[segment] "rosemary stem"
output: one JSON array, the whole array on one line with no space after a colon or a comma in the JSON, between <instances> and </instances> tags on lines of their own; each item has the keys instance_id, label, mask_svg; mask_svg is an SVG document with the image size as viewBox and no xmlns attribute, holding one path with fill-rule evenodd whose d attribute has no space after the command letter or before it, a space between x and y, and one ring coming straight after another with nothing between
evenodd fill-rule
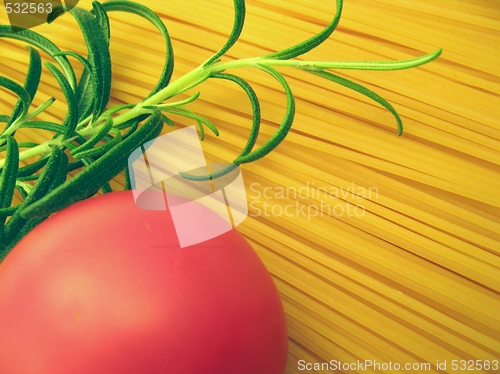
<instances>
[{"instance_id":1,"label":"rosemary stem","mask_svg":"<svg viewBox=\"0 0 500 374\"><path fill-rule=\"evenodd\" d=\"M141 103L142 106L155 105L159 104L171 97L175 96L185 88L197 82L201 83L208 78L207 74L210 70L201 66L198 67L175 81L149 98L145 100Z\"/></svg>"},{"instance_id":2,"label":"rosemary stem","mask_svg":"<svg viewBox=\"0 0 500 374\"><path fill-rule=\"evenodd\" d=\"M143 114L152 112L149 110L144 109L144 107L160 104L167 99L176 95L186 87L198 81L200 83L207 78L203 79L207 74L207 69L203 68L200 66L172 83L125 113L119 115L113 119L114 127L137 117Z\"/></svg>"},{"instance_id":3,"label":"rosemary stem","mask_svg":"<svg viewBox=\"0 0 500 374\"><path fill-rule=\"evenodd\" d=\"M54 140L51 140L39 145L21 152L19 152L19 160L21 161L28 158L33 157L37 155L46 153L51 151L51 147L54 143ZM0 162L0 169L3 169L5 161L5 159L1 159Z\"/></svg>"},{"instance_id":4,"label":"rosemary stem","mask_svg":"<svg viewBox=\"0 0 500 374\"><path fill-rule=\"evenodd\" d=\"M395 61L381 61L367 62L361 61L357 62L343 61L311 61L289 60L258 58L254 58L238 60L215 64L210 67L211 72L220 72L231 69L260 65L282 67L289 67L305 69L338 69L361 70L377 70L381 71L406 69L422 65L431 61L438 57L442 52L441 48L426 55L411 59Z\"/></svg>"},{"instance_id":5,"label":"rosemary stem","mask_svg":"<svg viewBox=\"0 0 500 374\"><path fill-rule=\"evenodd\" d=\"M442 50L439 49L431 53L417 58L398 61L360 62L336 61L314 61L284 60L263 58L257 57L231 61L205 66L201 65L187 74L181 77L156 93L143 101L128 111L113 118L113 125L116 126L147 113L151 113L151 109L145 109L145 107L158 105L170 98L175 96L189 88L193 87L203 82L213 73L219 73L231 69L249 67L255 67L259 65L283 67L290 67L303 69L316 70L329 69L378 70L400 70L422 65L435 59L441 54ZM56 145L62 145L63 139L59 138L20 152L18 157L22 160L50 151L51 146ZM91 136L99 131L101 126L87 127L77 131L79 135L86 137ZM4 167L5 160L3 158L0 162L0 170ZM89 120L87 119L78 125L80 126Z\"/></svg>"},{"instance_id":6,"label":"rosemary stem","mask_svg":"<svg viewBox=\"0 0 500 374\"><path fill-rule=\"evenodd\" d=\"M167 99L176 95L185 88L197 82L201 83L208 78L209 68L200 67L183 76L155 94L137 105L128 111L113 118L113 125L116 126L147 113L151 113L151 109L145 109L144 106L158 105ZM27 149L19 153L19 161L50 151L53 145L62 145L63 139L57 138L46 142L32 148ZM77 131L80 136L85 137L91 136L98 132L103 125L98 126L87 127ZM0 159L0 169L4 168L5 159Z\"/></svg>"}]
</instances>

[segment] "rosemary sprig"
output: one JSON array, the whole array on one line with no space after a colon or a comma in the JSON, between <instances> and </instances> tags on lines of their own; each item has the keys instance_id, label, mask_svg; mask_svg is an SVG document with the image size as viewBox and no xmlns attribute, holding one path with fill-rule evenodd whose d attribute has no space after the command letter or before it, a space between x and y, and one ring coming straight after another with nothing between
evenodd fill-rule
<instances>
[{"instance_id":1,"label":"rosemary sprig","mask_svg":"<svg viewBox=\"0 0 500 374\"><path fill-rule=\"evenodd\" d=\"M91 12L75 6L70 12L81 29L88 51L87 56L61 50L47 38L31 30L19 30L0 24L0 38L11 38L27 43L30 56L30 61L24 85L0 75L0 85L18 96L18 101L10 114L0 114L0 122L5 123L0 139L0 151L6 151L6 157L0 161L0 218L3 223L0 227L0 260L33 227L54 212L82 199L92 196L99 190L110 192L109 181L122 171L127 171L127 157L142 144L159 135L164 125L174 125L168 114L173 113L190 118L198 123L202 140L206 126L218 136L218 131L214 124L185 107L199 97L199 92L184 100L173 100L182 93L201 84L208 79L222 79L234 82L247 94L252 106L253 121L247 144L231 165L213 175L197 176L181 173L186 179L205 180L225 175L239 165L260 159L275 149L284 139L292 126L295 110L294 96L285 77L276 69L280 67L293 67L311 73L359 92L388 109L395 116L399 136L402 132L402 121L393 106L374 92L359 84L332 73L328 69L379 70L399 70L419 66L435 59L442 53L440 49L424 56L404 61L357 62L337 61L303 61L294 59L318 46L330 37L340 21L343 0L336 0L336 12L331 22L320 32L307 40L280 51L263 56L225 62L221 60L225 54L239 39L245 20L245 0L234 0L235 14L233 28L227 41L218 52L197 68L175 81L170 82L174 66L173 50L167 28L156 14L145 6L126 0L112 0L104 3L94 2ZM107 13L115 11L128 12L142 17L153 24L164 37L166 48L165 64L157 83L148 96L139 103L107 108L111 90L112 75L109 45L111 33ZM254 150L258 136L261 117L259 99L249 83L236 75L227 72L241 68L254 68L265 72L280 83L287 97L287 108L282 122L277 131L262 145ZM49 71L56 79L68 103L67 113L61 124L35 120L37 116L47 110L55 100L51 99L29 112L42 75L42 63L38 50L42 50L54 59L57 64L45 63ZM16 131L22 128L38 128L53 132L55 137L44 143L18 143L15 138ZM68 56L84 66L83 72L78 80ZM21 204L12 207L13 197L16 188L24 198ZM51 23L64 12L59 9L48 17ZM34 159L30 165L19 168L19 161ZM81 168L77 175L67 181L67 173ZM126 188L131 187L127 172Z\"/></svg>"}]
</instances>

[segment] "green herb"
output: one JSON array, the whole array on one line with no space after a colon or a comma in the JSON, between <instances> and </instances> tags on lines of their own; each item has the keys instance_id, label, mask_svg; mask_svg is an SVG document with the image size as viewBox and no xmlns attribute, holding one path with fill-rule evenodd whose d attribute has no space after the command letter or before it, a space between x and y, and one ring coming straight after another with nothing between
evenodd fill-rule
<instances>
[{"instance_id":1,"label":"green herb","mask_svg":"<svg viewBox=\"0 0 500 374\"><path fill-rule=\"evenodd\" d=\"M285 78L276 68L291 67L306 71L359 92L388 109L395 116L399 136L402 132L402 121L392 105L375 93L361 85L327 71L328 69L393 70L410 68L430 62L439 56L441 49L419 58L402 61L358 62L330 61L302 61L293 59L313 49L328 39L339 23L342 9L342 0L337 0L335 17L320 33L292 47L263 56L232 61L222 61L223 56L237 41L243 28L245 17L245 0L234 0L235 15L233 29L225 45L203 64L174 82L170 82L174 64L172 46L167 29L159 17L145 6L124 0L112 0L104 3L94 2L91 12L75 6L70 12L77 22L84 37L88 52L87 56L61 50L48 39L31 30L14 30L9 26L0 24L0 37L14 39L27 43L30 56L30 62L24 85L0 75L0 85L18 96L18 101L10 114L0 114L0 121L5 123L0 139L0 151L6 151L6 157L0 161L0 219L4 222L0 229L0 260L33 227L54 212L82 199L92 196L100 189L105 192L111 191L109 181L122 171L126 176L126 188L130 188L127 169L127 160L132 151L160 134L164 125L174 125L168 114L176 114L193 119L199 125L200 137L204 138L205 126L218 136L218 131L214 124L185 107L199 97L199 92L187 99L165 102L209 79L222 79L234 82L246 93L252 105L253 121L248 143L231 165L213 175L197 176L181 173L186 179L205 180L224 175L238 166L264 157L282 142L292 126L295 110L294 96ZM111 90L112 75L109 45L111 33L107 13L115 11L128 12L142 17L153 24L164 37L166 48L165 64L157 84L146 98L139 103L107 108ZM287 97L287 108L282 122L275 134L261 146L254 149L258 135L261 118L259 100L251 86L243 79L228 72L239 68L254 68L265 72L280 83ZM38 50L42 50L53 58L57 64L45 63L49 71L56 79L68 103L67 113L61 124L34 120L38 115L48 109L55 99L51 99L30 112L31 104L38 88L42 73L42 63ZM44 143L18 143L15 138L16 131L22 128L36 128L52 131L55 137ZM73 58L84 67L82 75L77 79L68 57ZM15 189L24 197L21 204L12 206ZM49 16L50 23L65 12L57 10ZM76 176L67 180L67 172L82 169ZM19 168L19 161L33 159L31 164ZM70 153L73 161L67 161Z\"/></svg>"}]
</instances>

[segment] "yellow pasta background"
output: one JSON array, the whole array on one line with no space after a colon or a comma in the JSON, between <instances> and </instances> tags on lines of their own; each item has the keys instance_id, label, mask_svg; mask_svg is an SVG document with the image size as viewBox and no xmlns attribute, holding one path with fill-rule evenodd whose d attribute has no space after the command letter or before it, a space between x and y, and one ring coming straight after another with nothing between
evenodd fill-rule
<instances>
[{"instance_id":1,"label":"yellow pasta background","mask_svg":"<svg viewBox=\"0 0 500 374\"><path fill-rule=\"evenodd\" d=\"M300 362L315 362L374 360L380 363L431 363L433 373L437 362L447 360L450 373L452 360L500 360L500 120L500 8L496 0L345 0L343 15L337 30L327 42L300 58L312 60L391 60L412 58L443 48L440 59L415 69L391 72L335 71L368 87L391 102L403 118L404 134L398 138L394 118L384 108L353 91L304 72L288 69L278 69L286 76L297 99L296 121L287 139L267 158L242 166L251 214L238 228L255 248L275 280L285 307L290 335L287 374L300 373ZM334 12L334 1L276 0L247 0L247 20L241 38L224 59L253 57L273 52L307 39L327 25ZM232 0L160 1L138 0L159 14L170 31L175 55L174 79L199 66L223 45L232 27ZM160 33L139 17L112 12L111 46L114 76L111 104L139 102L154 86L161 71L165 50ZM216 80L203 83L200 99L189 107L214 122L221 134L218 138L207 132L203 147L209 160L231 162L245 145L251 124L251 108L247 97L230 83ZM234 72L249 80L261 98L263 121L258 145L274 133L283 117L286 100L278 84L258 70L246 69ZM85 53L85 46L74 19L66 14L53 24L35 28L63 49ZM23 83L29 55L21 43L1 39L0 44L0 73ZM46 69L34 105L39 105L54 95L58 100L41 118L60 122L65 113L64 97ZM0 113L9 113L17 98L1 90ZM40 142L51 134L29 130L18 136ZM174 117L177 127L194 125L189 119ZM0 9L0 22L8 22L4 8ZM82 0L78 5L89 9L92 1ZM119 187L123 179L117 178L112 184ZM367 369L349 372L375 372Z\"/></svg>"}]
</instances>

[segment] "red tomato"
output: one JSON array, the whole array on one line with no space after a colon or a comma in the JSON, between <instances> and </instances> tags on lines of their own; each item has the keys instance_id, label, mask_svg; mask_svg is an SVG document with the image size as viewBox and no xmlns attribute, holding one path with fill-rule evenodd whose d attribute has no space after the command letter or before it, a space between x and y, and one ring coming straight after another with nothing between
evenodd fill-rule
<instances>
[{"instance_id":1,"label":"red tomato","mask_svg":"<svg viewBox=\"0 0 500 374\"><path fill-rule=\"evenodd\" d=\"M0 373L7 374L274 374L284 374L287 354L287 334L284 313L275 285L259 258L242 236L234 230L198 245L180 249L169 211L151 211L138 208L130 192L116 192L82 201L50 217L32 231L17 245L0 266Z\"/></svg>"}]
</instances>

